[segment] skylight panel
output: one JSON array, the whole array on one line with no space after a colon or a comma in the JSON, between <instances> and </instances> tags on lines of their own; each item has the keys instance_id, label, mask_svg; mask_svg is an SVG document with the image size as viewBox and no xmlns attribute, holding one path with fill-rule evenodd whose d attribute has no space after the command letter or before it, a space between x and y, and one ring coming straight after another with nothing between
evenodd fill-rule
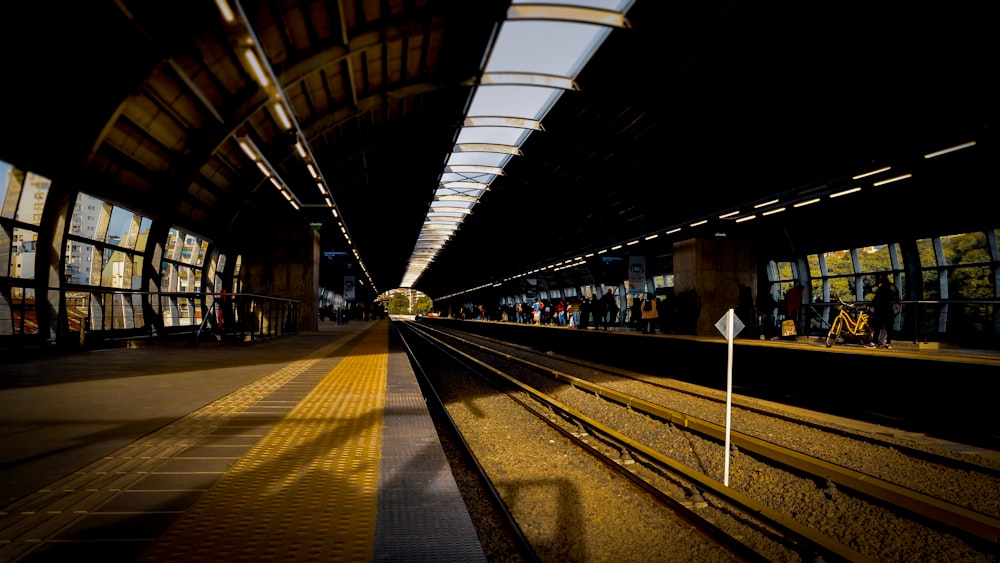
<instances>
[{"instance_id":1,"label":"skylight panel","mask_svg":"<svg viewBox=\"0 0 1000 563\"><path fill-rule=\"evenodd\" d=\"M441 209L447 209L451 208L467 210L471 210L476 201L456 201L440 200L438 201L432 201L430 205L432 211L437 211Z\"/></svg>"},{"instance_id":2,"label":"skylight panel","mask_svg":"<svg viewBox=\"0 0 1000 563\"><path fill-rule=\"evenodd\" d=\"M485 152L457 152L450 154L447 160L447 165L481 165L503 167L510 159L512 155L503 153Z\"/></svg>"},{"instance_id":3,"label":"skylight panel","mask_svg":"<svg viewBox=\"0 0 1000 563\"><path fill-rule=\"evenodd\" d=\"M444 196L462 195L466 196L470 196L474 198L478 201L478 198L485 194L486 189L456 188L440 187L435 192L435 197L441 200L445 200Z\"/></svg>"},{"instance_id":4,"label":"skylight panel","mask_svg":"<svg viewBox=\"0 0 1000 563\"><path fill-rule=\"evenodd\" d=\"M456 221L454 229L466 217L512 157L520 155L520 148L533 131L542 131L541 120L559 99L564 91L577 89L575 78L614 28L628 27L624 15L635 0L552 0L536 1L514 0L491 48L478 85L472 93L469 108L451 154L446 157L446 165L408 268L401 287L412 287L448 239L436 239L447 219ZM468 204L467 213L459 213L458 203ZM461 216L448 218L450 212ZM474 167L493 167L488 170Z\"/></svg>"},{"instance_id":5,"label":"skylight panel","mask_svg":"<svg viewBox=\"0 0 1000 563\"><path fill-rule=\"evenodd\" d=\"M532 130L516 128L517 127L484 127L463 127L459 132L456 142L458 144L485 143L493 143L510 145L515 146L521 146L531 134Z\"/></svg>"},{"instance_id":6,"label":"skylight panel","mask_svg":"<svg viewBox=\"0 0 1000 563\"><path fill-rule=\"evenodd\" d=\"M564 90L532 86L493 85L477 87L468 111L469 116L506 116L530 119L541 119L556 102Z\"/></svg>"},{"instance_id":7,"label":"skylight panel","mask_svg":"<svg viewBox=\"0 0 1000 563\"><path fill-rule=\"evenodd\" d=\"M605 39L611 28L601 26L569 22L538 20L505 21L498 35L496 45L485 68L487 74L497 72L523 72L568 77L576 77L593 53Z\"/></svg>"},{"instance_id":8,"label":"skylight panel","mask_svg":"<svg viewBox=\"0 0 1000 563\"><path fill-rule=\"evenodd\" d=\"M467 202L473 205L478 201L478 197L474 195L451 193L442 193L442 190L437 190L435 197L435 201L450 202Z\"/></svg>"},{"instance_id":9,"label":"skylight panel","mask_svg":"<svg viewBox=\"0 0 1000 563\"><path fill-rule=\"evenodd\" d=\"M489 184L493 182L497 175L485 174L469 174L445 173L441 175L440 182L445 183L455 181L471 181Z\"/></svg>"},{"instance_id":10,"label":"skylight panel","mask_svg":"<svg viewBox=\"0 0 1000 563\"><path fill-rule=\"evenodd\" d=\"M551 5L576 6L618 12L625 12L633 4L635 0L545 0L544 4ZM538 4L539 0L512 0L512 5Z\"/></svg>"}]
</instances>

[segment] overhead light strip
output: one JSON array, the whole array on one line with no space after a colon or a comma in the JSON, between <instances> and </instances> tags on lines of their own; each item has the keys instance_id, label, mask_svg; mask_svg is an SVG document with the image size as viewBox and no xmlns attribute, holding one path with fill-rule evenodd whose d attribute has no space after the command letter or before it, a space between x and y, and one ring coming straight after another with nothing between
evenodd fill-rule
<instances>
[{"instance_id":1,"label":"overhead light strip","mask_svg":"<svg viewBox=\"0 0 1000 563\"><path fill-rule=\"evenodd\" d=\"M283 130L294 134L295 141L293 147L299 158L303 161L319 192L334 218L339 218L335 201L309 144L297 120L285 93L271 67L265 53L238 0L214 0L224 22L231 26L239 28L240 36L233 47L243 54L250 73L270 100L268 107L276 121ZM338 223L345 237L346 242L353 247L351 238L342 219ZM366 267L358 254L357 250L353 249L361 268L374 288ZM295 197L286 183L285 188ZM297 209L301 209L301 203L295 204Z\"/></svg>"}]
</instances>

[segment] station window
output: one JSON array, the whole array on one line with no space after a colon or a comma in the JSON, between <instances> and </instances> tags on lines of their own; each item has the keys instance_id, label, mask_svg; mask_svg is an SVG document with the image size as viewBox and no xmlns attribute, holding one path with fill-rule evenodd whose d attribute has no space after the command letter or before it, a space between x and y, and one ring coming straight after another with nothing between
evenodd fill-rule
<instances>
[{"instance_id":1,"label":"station window","mask_svg":"<svg viewBox=\"0 0 1000 563\"><path fill-rule=\"evenodd\" d=\"M204 264L209 242L199 237L176 228L171 228L168 233L160 268L160 311L165 326L188 326L200 324L202 317L202 299L200 295L204 271Z\"/></svg>"},{"instance_id":2,"label":"station window","mask_svg":"<svg viewBox=\"0 0 1000 563\"><path fill-rule=\"evenodd\" d=\"M87 323L88 328L94 330L131 329L144 327L142 284L143 257L152 221L146 217L82 192L77 196L67 227L63 278L68 286L67 313L71 330L78 330L79 323Z\"/></svg>"},{"instance_id":3,"label":"station window","mask_svg":"<svg viewBox=\"0 0 1000 563\"><path fill-rule=\"evenodd\" d=\"M0 161L0 336L40 334L36 305L34 282L36 275L35 267L37 255L38 227L41 223L43 211L51 183L47 178L18 168L4 161Z\"/></svg>"}]
</instances>

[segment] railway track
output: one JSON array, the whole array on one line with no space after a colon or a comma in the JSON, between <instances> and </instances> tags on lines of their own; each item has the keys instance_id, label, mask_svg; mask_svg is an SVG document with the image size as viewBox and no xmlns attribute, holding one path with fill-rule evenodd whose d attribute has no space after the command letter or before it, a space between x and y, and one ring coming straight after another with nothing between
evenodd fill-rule
<instances>
[{"instance_id":1,"label":"railway track","mask_svg":"<svg viewBox=\"0 0 1000 563\"><path fill-rule=\"evenodd\" d=\"M726 430L720 423L720 398L713 391L666 380L653 380L526 349L421 326L407 329L481 372L485 372L526 397L554 419L597 442L619 468L628 460L633 473L641 473L646 484L665 493L705 521L726 523L728 535L767 559L787 559L789 552L801 557L848 560L914 558L960 560L995 556L999 524L995 498L982 499L984 489L993 497L998 489L996 467L905 446L786 413L777 416L761 407L742 405L734 409L729 456L724 448ZM928 491L941 481L954 483L978 482L976 499L967 499L959 485L934 494ZM852 459L842 463L831 450L843 450L850 459L865 450L867 459Z\"/></svg>"}]
</instances>

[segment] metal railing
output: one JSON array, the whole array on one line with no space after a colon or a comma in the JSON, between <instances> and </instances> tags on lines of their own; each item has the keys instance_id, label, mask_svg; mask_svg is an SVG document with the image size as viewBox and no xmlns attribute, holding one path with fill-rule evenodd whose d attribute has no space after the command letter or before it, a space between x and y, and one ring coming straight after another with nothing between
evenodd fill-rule
<instances>
[{"instance_id":1,"label":"metal railing","mask_svg":"<svg viewBox=\"0 0 1000 563\"><path fill-rule=\"evenodd\" d=\"M269 296L245 293L149 292L110 288L83 287L70 289L48 288L46 295L26 286L11 289L0 300L0 341L6 349L15 349L22 346L59 345L90 348L125 339L189 338L194 342L208 339L246 342L298 333L301 308L299 301Z\"/></svg>"},{"instance_id":2,"label":"metal railing","mask_svg":"<svg viewBox=\"0 0 1000 563\"><path fill-rule=\"evenodd\" d=\"M901 301L902 310L893 320L894 341L910 341L915 344L933 342L954 344L962 347L990 349L1000 348L1000 300L993 299L975 300L964 299L960 300L931 300ZM839 302L813 302L803 306L799 326L804 335L819 336L826 334L832 320L837 314ZM856 305L870 306L870 302L848 302Z\"/></svg>"}]
</instances>

